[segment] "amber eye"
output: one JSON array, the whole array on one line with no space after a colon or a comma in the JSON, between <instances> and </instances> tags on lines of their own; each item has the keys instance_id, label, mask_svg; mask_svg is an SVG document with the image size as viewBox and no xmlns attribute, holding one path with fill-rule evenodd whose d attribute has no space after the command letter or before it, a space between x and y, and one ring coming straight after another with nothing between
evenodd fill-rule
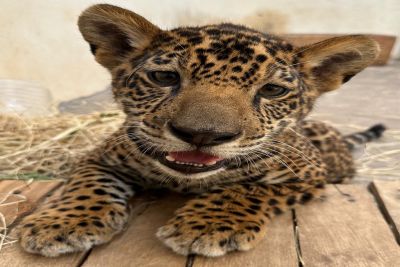
<instances>
[{"instance_id":1,"label":"amber eye","mask_svg":"<svg viewBox=\"0 0 400 267\"><path fill-rule=\"evenodd\" d=\"M289 91L290 90L286 88L278 85L272 84L266 84L260 89L258 93L261 97L268 98L275 98L280 97L286 95Z\"/></svg>"},{"instance_id":2,"label":"amber eye","mask_svg":"<svg viewBox=\"0 0 400 267\"><path fill-rule=\"evenodd\" d=\"M148 76L151 81L157 84L162 87L166 87L175 86L179 85L180 81L180 77L178 73L177 72L167 71L153 71L148 73Z\"/></svg>"}]
</instances>

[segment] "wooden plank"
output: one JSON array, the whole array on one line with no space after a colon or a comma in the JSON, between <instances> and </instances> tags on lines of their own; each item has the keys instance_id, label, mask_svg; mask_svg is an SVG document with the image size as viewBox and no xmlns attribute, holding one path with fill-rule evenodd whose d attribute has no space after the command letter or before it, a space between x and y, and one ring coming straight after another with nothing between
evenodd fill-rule
<instances>
[{"instance_id":1,"label":"wooden plank","mask_svg":"<svg viewBox=\"0 0 400 267\"><path fill-rule=\"evenodd\" d=\"M298 261L296 252L294 232L293 229L292 217L290 212L289 212L281 216L274 218L270 224L268 229L266 238L259 243L254 249L244 252L232 252L226 256L215 258L196 257L194 261L193 267L217 267L221 266L240 267L248 266L255 267L275 266L277 267L281 266L283 267L298 266Z\"/></svg>"},{"instance_id":2,"label":"wooden plank","mask_svg":"<svg viewBox=\"0 0 400 267\"><path fill-rule=\"evenodd\" d=\"M8 226L9 225L14 222L17 217L30 212L37 207L37 202L42 198L49 192L62 184L60 181L42 181L30 183L31 182L20 180L1 180L0 183L0 203L0 211L5 217Z\"/></svg>"},{"instance_id":3,"label":"wooden plank","mask_svg":"<svg viewBox=\"0 0 400 267\"><path fill-rule=\"evenodd\" d=\"M370 187L371 190L377 200L379 206L386 220L390 225L398 243L400 246L400 184L400 180L392 181L374 180Z\"/></svg>"},{"instance_id":4,"label":"wooden plank","mask_svg":"<svg viewBox=\"0 0 400 267\"><path fill-rule=\"evenodd\" d=\"M176 254L171 250L165 246L156 238L155 234L158 228L164 224L168 219L172 217L175 210L184 204L185 199L181 197L173 195L166 198L155 200L151 204L149 200L139 201L133 204L136 206L132 220L126 231L119 235L109 243L95 248L84 263L83 267L104 266L113 266L117 264L121 266L166 267L174 267L185 266L186 261L186 257L181 256Z\"/></svg>"},{"instance_id":5,"label":"wooden plank","mask_svg":"<svg viewBox=\"0 0 400 267\"><path fill-rule=\"evenodd\" d=\"M300 245L305 266L400 266L400 249L395 240L388 226L380 212L373 198L364 185L339 185L336 187L332 185L327 187L325 195L328 197L322 202L315 202L310 204L296 209L296 213L300 234Z\"/></svg>"},{"instance_id":6,"label":"wooden plank","mask_svg":"<svg viewBox=\"0 0 400 267\"><path fill-rule=\"evenodd\" d=\"M26 197L26 201L17 204L21 206L17 210L17 214L15 214L13 209L5 210L4 217L14 216L18 216L17 221L26 214L30 212L37 207L43 198L45 198L47 193L55 189L60 185L60 181L39 181L28 184L24 181L0 181L0 192L6 194L13 192ZM36 267L53 266L67 267L74 266L78 266L84 256L84 253L78 253L55 258L46 258L42 256L30 254L22 250L17 243L13 243L13 244L3 247L0 253L1 261L0 266L32 266ZM11 231L9 236L15 239L15 235L14 231Z\"/></svg>"}]
</instances>

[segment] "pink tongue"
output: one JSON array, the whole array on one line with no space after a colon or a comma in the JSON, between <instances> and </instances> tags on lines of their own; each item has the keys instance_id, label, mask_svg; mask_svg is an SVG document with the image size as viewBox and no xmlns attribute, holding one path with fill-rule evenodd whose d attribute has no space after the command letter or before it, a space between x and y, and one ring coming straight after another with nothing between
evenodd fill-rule
<instances>
[{"instance_id":1,"label":"pink tongue","mask_svg":"<svg viewBox=\"0 0 400 267\"><path fill-rule=\"evenodd\" d=\"M177 161L188 163L206 164L209 163L222 160L222 158L204 153L199 151L183 151L179 152L170 152L168 155L172 157Z\"/></svg>"}]
</instances>

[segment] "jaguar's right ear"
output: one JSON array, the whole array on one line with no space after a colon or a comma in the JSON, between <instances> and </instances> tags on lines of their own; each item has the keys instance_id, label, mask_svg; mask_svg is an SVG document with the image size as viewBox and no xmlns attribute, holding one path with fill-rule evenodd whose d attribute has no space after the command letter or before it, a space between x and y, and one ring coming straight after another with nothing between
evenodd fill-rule
<instances>
[{"instance_id":1,"label":"jaguar's right ear","mask_svg":"<svg viewBox=\"0 0 400 267\"><path fill-rule=\"evenodd\" d=\"M89 43L92 52L99 63L110 70L121 63L127 53L142 50L151 43L155 35L161 32L161 30L143 17L128 10L111 5L105 4L100 4L89 7L81 14L78 21L79 28L84 38Z\"/></svg>"}]
</instances>

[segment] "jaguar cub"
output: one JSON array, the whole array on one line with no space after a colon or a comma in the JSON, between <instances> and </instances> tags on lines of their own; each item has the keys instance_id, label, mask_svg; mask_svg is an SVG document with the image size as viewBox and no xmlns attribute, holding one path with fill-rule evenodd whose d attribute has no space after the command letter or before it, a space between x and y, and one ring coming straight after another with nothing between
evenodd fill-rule
<instances>
[{"instance_id":1,"label":"jaguar cub","mask_svg":"<svg viewBox=\"0 0 400 267\"><path fill-rule=\"evenodd\" d=\"M251 249L266 233L270 219L298 204L303 204L314 198L328 182L339 182L354 175L353 161L350 152L353 146L379 137L385 128L379 124L364 132L343 137L333 128L321 122L305 120L319 95L337 88L375 60L379 51L377 43L365 36L355 35L334 38L304 47L296 48L284 40L239 25L223 24L162 30L137 14L115 6L102 4L90 7L80 15L78 25L84 39L88 42L97 62L109 70L112 77L113 94L127 117L120 129L75 166L60 198L24 218L19 228L20 243L26 251L47 256L57 256L64 253L87 250L96 245L110 241L114 235L122 231L129 218L129 200L136 192L152 188L166 188L174 191L195 193L196 197L184 204L166 224L158 230L157 237L175 252L185 255L194 253L209 256L221 256L230 251Z\"/></svg>"}]
</instances>

